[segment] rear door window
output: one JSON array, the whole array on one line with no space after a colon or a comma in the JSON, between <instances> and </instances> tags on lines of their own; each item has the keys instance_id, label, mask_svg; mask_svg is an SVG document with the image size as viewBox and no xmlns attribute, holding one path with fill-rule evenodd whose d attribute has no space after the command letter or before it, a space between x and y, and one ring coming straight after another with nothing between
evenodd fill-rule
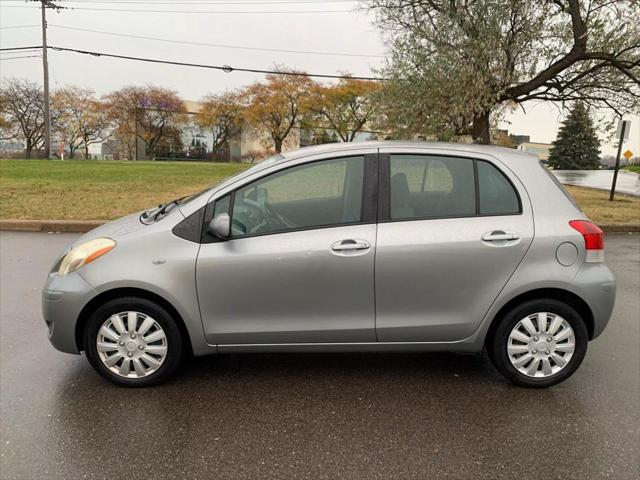
<instances>
[{"instance_id":1,"label":"rear door window","mask_svg":"<svg viewBox=\"0 0 640 480\"><path fill-rule=\"evenodd\" d=\"M396 154L390 156L390 219L398 220L445 217L467 216L476 214L476 202L473 160L459 157Z\"/></svg>"}]
</instances>

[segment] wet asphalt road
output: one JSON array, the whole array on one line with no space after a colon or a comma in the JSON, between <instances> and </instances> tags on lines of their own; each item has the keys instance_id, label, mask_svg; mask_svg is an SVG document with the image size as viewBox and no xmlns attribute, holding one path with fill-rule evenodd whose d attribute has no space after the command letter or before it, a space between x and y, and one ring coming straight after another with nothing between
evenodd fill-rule
<instances>
[{"instance_id":1,"label":"wet asphalt road","mask_svg":"<svg viewBox=\"0 0 640 480\"><path fill-rule=\"evenodd\" d=\"M618 277L619 289L614 318L602 337L590 344L586 360L576 374L563 384L547 390L525 390L505 384L482 356L447 354L368 354L258 355L211 357L188 361L169 384L149 389L128 390L107 384L91 370L84 357L61 354L50 347L40 312L40 289L54 256L75 236L1 232L0 236L0 414L0 479L159 478L412 478L637 479L640 475L640 243L639 235L608 236L607 261Z\"/></svg>"}]
</instances>

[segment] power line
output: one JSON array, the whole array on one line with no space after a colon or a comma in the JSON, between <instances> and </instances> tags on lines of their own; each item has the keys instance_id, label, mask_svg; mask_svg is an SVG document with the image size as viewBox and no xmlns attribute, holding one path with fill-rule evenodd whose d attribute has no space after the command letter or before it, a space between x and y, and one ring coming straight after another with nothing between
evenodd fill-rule
<instances>
[{"instance_id":1,"label":"power line","mask_svg":"<svg viewBox=\"0 0 640 480\"><path fill-rule=\"evenodd\" d=\"M281 14L303 14L326 13L354 13L354 10L275 10L259 11L255 10L251 11L218 11L208 10L204 11L192 10L174 10L142 9L107 8L81 7L62 7L66 10L71 11L86 11L125 12L158 13L196 14ZM7 5L2 8L18 8L33 9L39 7Z\"/></svg>"},{"instance_id":2,"label":"power line","mask_svg":"<svg viewBox=\"0 0 640 480\"><path fill-rule=\"evenodd\" d=\"M211 47L218 48L239 49L243 50L301 54L335 56L358 57L385 58L381 55L362 54L339 52L306 51L300 50L280 49L244 46L223 44L218 44L189 41L174 40L162 38L127 34L118 33L74 27L53 24L49 24L49 26L61 29L73 30L113 36L164 42L170 43Z\"/></svg>"},{"instance_id":3,"label":"power line","mask_svg":"<svg viewBox=\"0 0 640 480\"><path fill-rule=\"evenodd\" d=\"M41 58L41 55L29 55L27 56L6 57L0 57L0 61L14 60L18 59L33 58Z\"/></svg>"},{"instance_id":4,"label":"power line","mask_svg":"<svg viewBox=\"0 0 640 480\"><path fill-rule=\"evenodd\" d=\"M10 52L0 52L0 58L9 58L13 55L20 54L20 55L29 54L34 54L38 52L38 50L30 50L30 51Z\"/></svg>"},{"instance_id":5,"label":"power line","mask_svg":"<svg viewBox=\"0 0 640 480\"><path fill-rule=\"evenodd\" d=\"M254 1L239 1L235 2L225 1L204 1L189 1L179 2L180 4L193 5L275 5L298 4L310 4L343 3L360 3L360 0L276 0ZM65 3L94 4L119 4L162 5L175 5L176 1L140 0L65 0ZM22 2L25 0L3 0L6 2Z\"/></svg>"},{"instance_id":6,"label":"power line","mask_svg":"<svg viewBox=\"0 0 640 480\"><path fill-rule=\"evenodd\" d=\"M31 48L33 49L15 50L0 51L0 55L9 55L21 53L30 53L35 51L39 51L42 49L40 48Z\"/></svg>"},{"instance_id":7,"label":"power line","mask_svg":"<svg viewBox=\"0 0 640 480\"><path fill-rule=\"evenodd\" d=\"M242 72L266 74L279 74L291 76L303 76L320 78L343 79L365 80L374 81L382 81L386 79L378 77L355 76L328 74L316 74L300 72L270 70L253 68L245 68L233 67L228 65L218 66L214 65L183 62L155 59L144 57L139 57L84 50L62 47L49 46L48 48L58 51L71 52L100 57L105 57L129 60L151 63L193 67L220 70L226 73L237 72Z\"/></svg>"},{"instance_id":8,"label":"power line","mask_svg":"<svg viewBox=\"0 0 640 480\"><path fill-rule=\"evenodd\" d=\"M4 26L0 26L0 30L4 30L20 28L37 27L41 26L38 24L31 24L29 25L20 25Z\"/></svg>"},{"instance_id":9,"label":"power line","mask_svg":"<svg viewBox=\"0 0 640 480\"><path fill-rule=\"evenodd\" d=\"M100 57L107 57L151 63L212 69L223 71L228 74L235 71L240 72L267 74L279 74L293 76L304 76L320 78L347 79L377 81L383 81L387 79L380 77L357 76L326 74L312 74L301 72L292 72L251 68L244 68L234 67L227 65L221 66L164 60L139 57L84 50L63 47L47 46L48 49L65 52L71 52ZM12 47L0 48L0 52L17 51L40 49L43 46L23 46L21 47Z\"/></svg>"},{"instance_id":10,"label":"power line","mask_svg":"<svg viewBox=\"0 0 640 480\"><path fill-rule=\"evenodd\" d=\"M31 50L42 49L42 45L38 46L30 46L14 47L10 47L0 48L0 52L9 51L14 51Z\"/></svg>"}]
</instances>

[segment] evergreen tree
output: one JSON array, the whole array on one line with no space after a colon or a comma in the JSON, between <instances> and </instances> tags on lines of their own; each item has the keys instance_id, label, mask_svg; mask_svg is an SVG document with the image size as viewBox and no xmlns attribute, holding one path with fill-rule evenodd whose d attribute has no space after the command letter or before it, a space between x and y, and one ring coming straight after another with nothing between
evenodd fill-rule
<instances>
[{"instance_id":1,"label":"evergreen tree","mask_svg":"<svg viewBox=\"0 0 640 480\"><path fill-rule=\"evenodd\" d=\"M588 112L583 103L577 102L567 117L563 122L559 130L557 139L553 142L548 161L548 166L558 169L570 170L587 169L598 169L600 165L600 144Z\"/></svg>"}]
</instances>

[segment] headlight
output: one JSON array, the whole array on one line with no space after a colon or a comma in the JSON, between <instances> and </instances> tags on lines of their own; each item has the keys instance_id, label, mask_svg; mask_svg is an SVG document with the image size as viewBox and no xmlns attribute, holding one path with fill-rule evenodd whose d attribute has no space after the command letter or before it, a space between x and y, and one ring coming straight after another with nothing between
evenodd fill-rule
<instances>
[{"instance_id":1,"label":"headlight","mask_svg":"<svg viewBox=\"0 0 640 480\"><path fill-rule=\"evenodd\" d=\"M73 248L63 259L58 270L58 275L65 275L76 270L82 266L90 263L111 250L116 246L116 242L108 238L98 238L81 244Z\"/></svg>"}]
</instances>

